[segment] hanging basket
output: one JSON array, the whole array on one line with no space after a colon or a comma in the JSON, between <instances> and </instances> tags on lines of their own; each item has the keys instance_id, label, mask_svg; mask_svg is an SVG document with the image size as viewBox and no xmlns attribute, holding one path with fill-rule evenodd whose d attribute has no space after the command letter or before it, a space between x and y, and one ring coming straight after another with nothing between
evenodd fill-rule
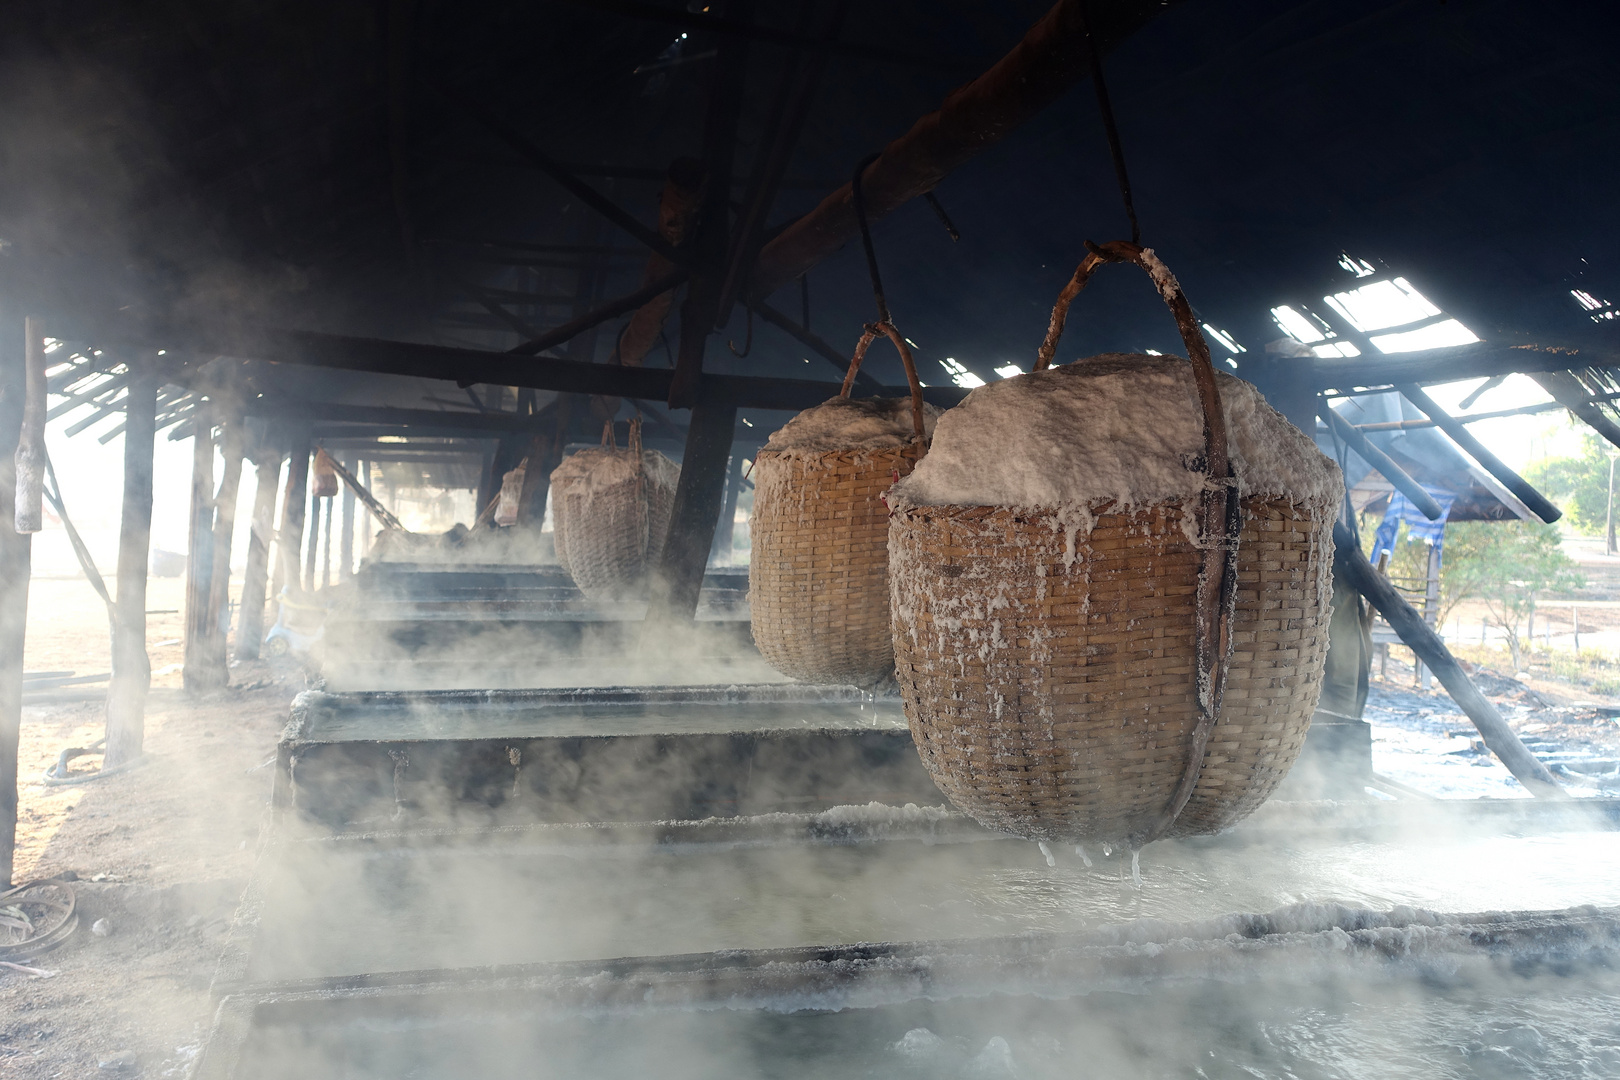
<instances>
[{"instance_id":1,"label":"hanging basket","mask_svg":"<svg viewBox=\"0 0 1620 1080\"><path fill-rule=\"evenodd\" d=\"M317 450L314 462L312 496L319 498L333 498L339 493L339 479L333 462L323 447Z\"/></svg>"},{"instance_id":2,"label":"hanging basket","mask_svg":"<svg viewBox=\"0 0 1620 1080\"><path fill-rule=\"evenodd\" d=\"M1332 464L1308 459L1324 482L1307 496L1238 496L1228 465L1224 414L1206 345L1174 279L1152 253L1125 243L1094 248L1059 301L1036 371L1048 367L1071 300L1101 262L1132 261L1150 272L1183 331L1203 411L1205 477L1198 497L1130 508L1104 501L1083 508L934 505L904 506L892 517L889 538L897 677L914 740L927 769L952 802L990 828L1041 840L1111 842L1137 848L1157 838L1215 832L1248 815L1273 792L1299 754L1318 695L1327 643L1333 515Z\"/></svg>"},{"instance_id":3,"label":"hanging basket","mask_svg":"<svg viewBox=\"0 0 1620 1080\"><path fill-rule=\"evenodd\" d=\"M679 475L679 466L657 451L642 450L639 418L630 423L630 447L620 450L615 444L611 422L605 426L602 447L577 451L560 464L550 477L555 547L559 561L586 597L600 602L633 598L643 589L648 572L657 565L664 544Z\"/></svg>"},{"instance_id":4,"label":"hanging basket","mask_svg":"<svg viewBox=\"0 0 1620 1080\"><path fill-rule=\"evenodd\" d=\"M858 345L839 397L847 400L866 350L881 332L900 350L911 388L912 438L902 445L820 451L762 449L754 459L755 499L751 518L750 603L753 639L766 661L785 674L802 681L872 686L889 677L894 668L889 609L888 554L888 509L881 497L894 481L910 473L928 449L924 405L909 349L891 323L869 324Z\"/></svg>"}]
</instances>

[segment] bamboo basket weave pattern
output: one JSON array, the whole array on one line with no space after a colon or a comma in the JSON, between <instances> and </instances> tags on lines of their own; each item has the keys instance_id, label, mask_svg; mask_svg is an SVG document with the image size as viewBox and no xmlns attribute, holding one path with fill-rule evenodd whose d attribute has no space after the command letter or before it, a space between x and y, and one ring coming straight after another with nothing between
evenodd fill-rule
<instances>
[{"instance_id":1,"label":"bamboo basket weave pattern","mask_svg":"<svg viewBox=\"0 0 1620 1080\"><path fill-rule=\"evenodd\" d=\"M871 685L887 677L894 667L888 600L888 509L881 497L897 476L908 475L924 453L924 443L915 441L899 447L819 453L761 451L755 460L756 508L751 525L750 606L754 639L764 659L780 671L800 680Z\"/></svg>"},{"instance_id":2,"label":"bamboo basket weave pattern","mask_svg":"<svg viewBox=\"0 0 1620 1080\"><path fill-rule=\"evenodd\" d=\"M1101 513L1089 535L1068 536L1054 513L991 507L915 507L895 514L890 533L892 608L898 679L913 736L926 767L950 800L989 827L1045 840L1126 842L1162 809L1184 770L1190 733L1198 720L1193 643L1199 555L1176 503L1128 514ZM1189 802L1167 836L1215 832L1247 816L1271 794L1300 752L1316 703L1328 636L1332 514L1282 499L1244 499L1231 658L1223 703Z\"/></svg>"},{"instance_id":3,"label":"bamboo basket weave pattern","mask_svg":"<svg viewBox=\"0 0 1620 1080\"><path fill-rule=\"evenodd\" d=\"M559 561L585 595L593 599L619 599L639 588L660 557L671 515L679 469L659 452L609 448L581 450L568 459L576 464L572 469L561 467L553 474L551 495L555 546ZM622 473L625 458L640 459L635 475L602 483L597 477Z\"/></svg>"}]
</instances>

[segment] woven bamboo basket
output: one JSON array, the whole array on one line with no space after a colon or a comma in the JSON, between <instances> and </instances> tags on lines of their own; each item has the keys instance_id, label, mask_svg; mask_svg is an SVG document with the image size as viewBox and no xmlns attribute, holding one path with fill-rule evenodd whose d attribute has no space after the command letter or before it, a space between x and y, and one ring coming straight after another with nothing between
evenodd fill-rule
<instances>
[{"instance_id":1,"label":"woven bamboo basket","mask_svg":"<svg viewBox=\"0 0 1620 1080\"><path fill-rule=\"evenodd\" d=\"M910 473L927 449L920 385L903 338L888 324L873 324L863 334L840 395L847 399L867 348L879 332L889 336L901 353L912 387L913 439L902 446L814 453L763 450L755 457L755 500L751 520L750 603L753 638L763 657L778 671L804 681L872 686L890 677L894 668L888 600L888 508L881 497L895 480Z\"/></svg>"},{"instance_id":2,"label":"woven bamboo basket","mask_svg":"<svg viewBox=\"0 0 1620 1080\"><path fill-rule=\"evenodd\" d=\"M643 587L648 573L657 564L665 541L680 468L659 452L642 450L639 420L631 423L630 447L621 450L614 445L611 424L605 428L602 448L577 451L552 473L551 492L555 549L560 563L587 598L608 601L632 597Z\"/></svg>"},{"instance_id":3,"label":"woven bamboo basket","mask_svg":"<svg viewBox=\"0 0 1620 1080\"><path fill-rule=\"evenodd\" d=\"M1116 843L1136 848L1160 838L1218 831L1250 813L1276 789L1301 749L1319 693L1328 632L1333 508L1320 498L1238 498L1228 458L1224 414L1206 343L1173 275L1148 250L1120 242L1093 249L1061 296L1036 367L1049 365L1071 301L1103 262L1132 262L1151 273L1187 344L1204 423L1203 493L1121 513L1107 500L1088 507L1096 522L1088 533L1077 530L1073 510L984 506L910 506L896 512L890 525L891 603L899 687L915 743L927 769L952 802L988 827L1040 840Z\"/></svg>"},{"instance_id":4,"label":"woven bamboo basket","mask_svg":"<svg viewBox=\"0 0 1620 1080\"><path fill-rule=\"evenodd\" d=\"M1193 639L1200 554L1183 529L1184 507L1168 504L1143 513L1099 515L1089 537L1078 539L1072 564L1065 559L1065 530L1054 514L983 507L917 507L897 513L891 523L892 600L898 680L916 746L933 779L954 804L989 827L1043 840L1129 842L1160 812L1187 765L1188 746L1198 715ZM1222 711L1210 736L1192 795L1165 836L1213 832L1240 820L1268 798L1299 755L1317 700L1328 635L1332 519L1286 500L1244 500L1230 658Z\"/></svg>"}]
</instances>

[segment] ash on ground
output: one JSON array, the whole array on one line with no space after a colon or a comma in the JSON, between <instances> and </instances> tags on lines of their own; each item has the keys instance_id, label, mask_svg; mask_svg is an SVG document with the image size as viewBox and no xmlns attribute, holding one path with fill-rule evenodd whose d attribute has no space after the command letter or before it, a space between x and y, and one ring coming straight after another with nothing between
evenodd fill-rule
<instances>
[{"instance_id":1,"label":"ash on ground","mask_svg":"<svg viewBox=\"0 0 1620 1080\"><path fill-rule=\"evenodd\" d=\"M1439 798L1531 798L1530 794L1486 747L1470 720L1437 683L1430 692L1418 690L1412 668L1390 661L1388 679L1373 679L1363 717L1372 725L1374 773ZM1480 666L1470 676L1524 742L1575 796L1620 796L1620 705L1604 699L1571 696L1566 689L1535 685Z\"/></svg>"}]
</instances>

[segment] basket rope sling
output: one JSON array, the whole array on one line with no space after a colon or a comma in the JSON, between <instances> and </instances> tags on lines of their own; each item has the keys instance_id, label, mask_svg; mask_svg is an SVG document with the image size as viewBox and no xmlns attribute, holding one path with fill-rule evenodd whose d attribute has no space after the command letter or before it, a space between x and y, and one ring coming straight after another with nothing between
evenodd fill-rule
<instances>
[{"instance_id":1,"label":"basket rope sling","mask_svg":"<svg viewBox=\"0 0 1620 1080\"><path fill-rule=\"evenodd\" d=\"M1049 368L1071 304L1102 264L1131 263L1148 272L1184 338L1203 423L1202 485L1194 513L1194 543L1181 522L1188 508L1173 501L1127 512L1108 503L1091 506L1096 522L1067 562L1051 550L1055 513L1000 507L913 506L894 513L890 534L897 675L908 720L923 763L952 802L990 828L1041 840L1123 844L1133 851L1160 838L1217 831L1251 812L1274 790L1299 753L1319 689L1327 620L1321 585L1332 557L1320 512L1288 498L1239 497L1216 377L1207 344L1175 278L1150 249L1120 241L1093 245L1058 299L1034 370Z\"/></svg>"},{"instance_id":2,"label":"basket rope sling","mask_svg":"<svg viewBox=\"0 0 1620 1080\"><path fill-rule=\"evenodd\" d=\"M900 353L911 390L912 439L900 446L811 452L761 450L755 457L755 503L751 520L750 601L753 638L764 659L782 673L803 681L873 686L888 678L894 670L888 582L888 510L882 495L898 479L910 473L928 450L921 387L910 351L891 321L866 323L838 397L848 399L867 350L880 334L892 342Z\"/></svg>"}]
</instances>

